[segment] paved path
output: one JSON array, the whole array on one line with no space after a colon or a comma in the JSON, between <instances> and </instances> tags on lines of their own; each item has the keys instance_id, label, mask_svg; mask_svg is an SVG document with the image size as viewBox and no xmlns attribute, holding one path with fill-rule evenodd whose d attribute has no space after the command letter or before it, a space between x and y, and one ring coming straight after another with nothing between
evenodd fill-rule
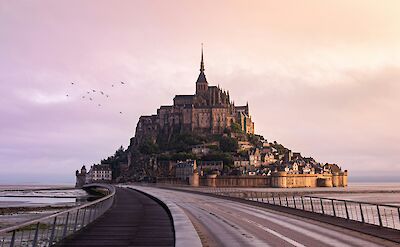
<instances>
[{"instance_id":1,"label":"paved path","mask_svg":"<svg viewBox=\"0 0 400 247\"><path fill-rule=\"evenodd\" d=\"M370 247L379 246L398 246L397 244L361 233L349 230L312 220L250 205L202 195L184 192L145 187L135 187L141 190L151 192L154 196L158 196L174 203L183 209L192 221L200 236L204 246L299 246L366 246Z\"/></svg>"},{"instance_id":2,"label":"paved path","mask_svg":"<svg viewBox=\"0 0 400 247\"><path fill-rule=\"evenodd\" d=\"M139 192L130 189L122 188L117 188L115 202L112 208L91 225L59 244L59 246L174 246L174 235L172 223L169 216L163 207L155 201Z\"/></svg>"}]
</instances>

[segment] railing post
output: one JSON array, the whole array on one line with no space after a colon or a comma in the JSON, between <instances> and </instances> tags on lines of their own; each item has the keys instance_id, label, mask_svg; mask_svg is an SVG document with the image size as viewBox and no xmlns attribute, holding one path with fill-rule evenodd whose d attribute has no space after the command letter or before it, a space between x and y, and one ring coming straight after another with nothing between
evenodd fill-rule
<instances>
[{"instance_id":1,"label":"railing post","mask_svg":"<svg viewBox=\"0 0 400 247\"><path fill-rule=\"evenodd\" d=\"M94 207L94 214L93 221L97 219L98 209L98 204L95 204Z\"/></svg>"},{"instance_id":2,"label":"railing post","mask_svg":"<svg viewBox=\"0 0 400 247\"><path fill-rule=\"evenodd\" d=\"M281 198L279 194L279 205L282 206Z\"/></svg>"},{"instance_id":3,"label":"railing post","mask_svg":"<svg viewBox=\"0 0 400 247\"><path fill-rule=\"evenodd\" d=\"M34 238L33 237L32 247L35 247L38 239L38 234L40 222L39 221L36 225L36 228Z\"/></svg>"},{"instance_id":4,"label":"railing post","mask_svg":"<svg viewBox=\"0 0 400 247\"><path fill-rule=\"evenodd\" d=\"M289 207L288 203L288 199L286 194L285 196L286 200L286 206Z\"/></svg>"},{"instance_id":5,"label":"railing post","mask_svg":"<svg viewBox=\"0 0 400 247\"><path fill-rule=\"evenodd\" d=\"M68 211L65 223L65 225L63 233L63 238L67 237L66 236L68 225L69 216L69 212Z\"/></svg>"},{"instance_id":6,"label":"railing post","mask_svg":"<svg viewBox=\"0 0 400 247\"><path fill-rule=\"evenodd\" d=\"M89 215L88 220L88 224L91 223L92 212L93 210L89 208Z\"/></svg>"},{"instance_id":7,"label":"railing post","mask_svg":"<svg viewBox=\"0 0 400 247\"><path fill-rule=\"evenodd\" d=\"M377 205L378 221L379 219L379 226L380 226L384 225L382 224L382 220L380 212L379 205Z\"/></svg>"},{"instance_id":8,"label":"railing post","mask_svg":"<svg viewBox=\"0 0 400 247\"><path fill-rule=\"evenodd\" d=\"M81 228L85 226L85 222L86 212L86 208L85 206L82 220L82 224Z\"/></svg>"},{"instance_id":9,"label":"railing post","mask_svg":"<svg viewBox=\"0 0 400 247\"><path fill-rule=\"evenodd\" d=\"M308 197L310 198L311 205L311 209L313 213L314 211L314 209L312 197Z\"/></svg>"},{"instance_id":10,"label":"railing post","mask_svg":"<svg viewBox=\"0 0 400 247\"><path fill-rule=\"evenodd\" d=\"M296 201L295 200L295 196L293 194L293 200L294 208L297 209Z\"/></svg>"},{"instance_id":11,"label":"railing post","mask_svg":"<svg viewBox=\"0 0 400 247\"><path fill-rule=\"evenodd\" d=\"M275 197L273 195L272 199L273 201L273 205L275 205Z\"/></svg>"},{"instance_id":12,"label":"railing post","mask_svg":"<svg viewBox=\"0 0 400 247\"><path fill-rule=\"evenodd\" d=\"M322 198L320 198L320 201L322 214L326 214L324 212L324 208Z\"/></svg>"},{"instance_id":13,"label":"railing post","mask_svg":"<svg viewBox=\"0 0 400 247\"><path fill-rule=\"evenodd\" d=\"M304 203L304 201L303 196L301 196L302 210L305 210Z\"/></svg>"},{"instance_id":14,"label":"railing post","mask_svg":"<svg viewBox=\"0 0 400 247\"><path fill-rule=\"evenodd\" d=\"M10 247L14 247L15 237L15 235L16 233L14 229L10 243Z\"/></svg>"},{"instance_id":15,"label":"railing post","mask_svg":"<svg viewBox=\"0 0 400 247\"><path fill-rule=\"evenodd\" d=\"M346 219L349 219L349 214L347 206L347 202L345 200L344 202L346 215Z\"/></svg>"},{"instance_id":16,"label":"railing post","mask_svg":"<svg viewBox=\"0 0 400 247\"><path fill-rule=\"evenodd\" d=\"M332 198L331 200L333 212L333 216L336 217L336 216L335 208L334 201Z\"/></svg>"},{"instance_id":17,"label":"railing post","mask_svg":"<svg viewBox=\"0 0 400 247\"><path fill-rule=\"evenodd\" d=\"M363 211L361 203L359 203L359 207L361 215L361 220L363 224L365 221L363 213Z\"/></svg>"},{"instance_id":18,"label":"railing post","mask_svg":"<svg viewBox=\"0 0 400 247\"><path fill-rule=\"evenodd\" d=\"M79 208L76 213L75 221L74 226L73 232L74 231L75 232L77 227L79 212Z\"/></svg>"},{"instance_id":19,"label":"railing post","mask_svg":"<svg viewBox=\"0 0 400 247\"><path fill-rule=\"evenodd\" d=\"M398 214L399 222L400 224L400 206L398 209Z\"/></svg>"},{"instance_id":20,"label":"railing post","mask_svg":"<svg viewBox=\"0 0 400 247\"><path fill-rule=\"evenodd\" d=\"M53 242L54 238L55 231L57 218L56 216L54 219L52 228L49 241L49 246L51 246Z\"/></svg>"}]
</instances>

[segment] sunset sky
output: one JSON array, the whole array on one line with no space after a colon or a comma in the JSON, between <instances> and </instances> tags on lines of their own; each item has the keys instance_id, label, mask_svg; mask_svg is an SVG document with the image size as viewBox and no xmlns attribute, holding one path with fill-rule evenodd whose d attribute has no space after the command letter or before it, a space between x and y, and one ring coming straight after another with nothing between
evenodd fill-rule
<instances>
[{"instance_id":1,"label":"sunset sky","mask_svg":"<svg viewBox=\"0 0 400 247\"><path fill-rule=\"evenodd\" d=\"M275 140L305 156L313 156L317 161L337 163L350 171L350 179L358 177L375 177L389 181L400 181L400 1L337 0L281 1L140 1L62 0L14 1L0 0L0 183L42 183L46 184L75 183L74 171L84 164L89 166L112 154L121 144L126 148L134 132L139 116L154 114L159 106L171 104L175 94L193 94L199 70L200 56L200 44L204 42L205 72L209 83L227 89L237 106L249 102L250 110L257 132L271 141ZM98 95L92 102L80 97L91 88L111 95L107 98Z\"/></svg>"}]
</instances>

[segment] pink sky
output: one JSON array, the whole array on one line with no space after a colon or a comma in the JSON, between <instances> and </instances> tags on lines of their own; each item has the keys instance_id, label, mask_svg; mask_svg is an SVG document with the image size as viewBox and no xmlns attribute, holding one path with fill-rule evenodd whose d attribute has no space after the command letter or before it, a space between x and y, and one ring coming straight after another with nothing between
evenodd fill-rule
<instances>
[{"instance_id":1,"label":"pink sky","mask_svg":"<svg viewBox=\"0 0 400 247\"><path fill-rule=\"evenodd\" d=\"M127 146L140 115L154 114L158 106L171 104L174 94L190 94L194 92L199 67L200 43L205 43L205 62L207 79L210 83L228 89L236 104L244 104L248 101L257 132L271 141L275 140L294 150L323 162L337 162L355 176L399 176L400 166L400 116L400 1L394 1L232 1L51 1L0 1L0 183L65 183L74 181L74 170L84 164L90 165L111 154L121 145ZM95 100L103 105L99 107L80 98L80 92L88 89L103 90L110 94L109 100L99 97ZM111 88L111 84L126 81L128 85ZM72 81L77 83L76 88L69 85Z\"/></svg>"}]
</instances>

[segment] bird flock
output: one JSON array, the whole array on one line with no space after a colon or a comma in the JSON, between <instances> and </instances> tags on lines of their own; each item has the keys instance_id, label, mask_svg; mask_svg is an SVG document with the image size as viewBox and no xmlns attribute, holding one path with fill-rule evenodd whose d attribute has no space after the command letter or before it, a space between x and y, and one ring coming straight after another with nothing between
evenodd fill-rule
<instances>
[{"instance_id":1,"label":"bird flock","mask_svg":"<svg viewBox=\"0 0 400 247\"><path fill-rule=\"evenodd\" d=\"M80 98L83 100L86 100L95 104L97 104L98 107L102 107L102 104L98 102L98 98L99 99L97 96L103 97L105 99L109 99L111 98L109 94L102 90L91 89L87 91L80 94ZM122 81L121 82L117 84L111 84L111 87L114 88L117 86L122 86L126 85L126 83ZM79 88L78 84L74 82L71 82L71 86ZM68 93L67 92L66 97L70 97L72 96ZM123 112L119 110L119 114L123 114Z\"/></svg>"}]
</instances>

